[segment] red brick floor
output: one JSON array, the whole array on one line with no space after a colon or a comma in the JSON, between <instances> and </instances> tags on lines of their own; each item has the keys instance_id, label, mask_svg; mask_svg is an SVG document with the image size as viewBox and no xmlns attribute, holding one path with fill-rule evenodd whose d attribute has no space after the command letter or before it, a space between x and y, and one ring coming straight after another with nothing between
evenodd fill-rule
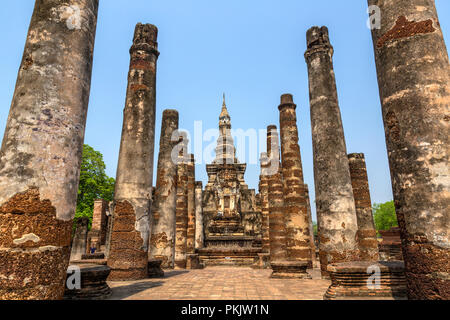
<instances>
[{"instance_id":1,"label":"red brick floor","mask_svg":"<svg viewBox=\"0 0 450 320\"><path fill-rule=\"evenodd\" d=\"M330 284L330 280L322 280L320 276L320 270L316 269L310 271L313 279L270 279L271 270L261 270L242 267L209 267L201 270L184 270L166 271L165 277L160 279L151 279L129 282L108 282L113 291L111 299L117 300L122 299L145 300L232 300L236 299L243 300L322 300L325 292Z\"/></svg>"}]
</instances>

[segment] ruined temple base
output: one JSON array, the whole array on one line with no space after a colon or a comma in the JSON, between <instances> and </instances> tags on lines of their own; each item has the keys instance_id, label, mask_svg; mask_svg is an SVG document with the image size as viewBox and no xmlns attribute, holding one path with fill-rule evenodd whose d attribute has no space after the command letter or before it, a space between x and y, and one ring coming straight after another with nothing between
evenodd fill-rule
<instances>
[{"instance_id":1,"label":"ruined temple base","mask_svg":"<svg viewBox=\"0 0 450 320\"><path fill-rule=\"evenodd\" d=\"M70 263L71 265L75 264L76 265L88 264L101 265L107 265L107 260L105 259L90 259L88 260L71 260Z\"/></svg>"},{"instance_id":2,"label":"ruined temple base","mask_svg":"<svg viewBox=\"0 0 450 320\"><path fill-rule=\"evenodd\" d=\"M275 261L269 263L273 271L270 277L278 279L311 279L311 275L307 273L308 262L304 261L305 262L297 261Z\"/></svg>"},{"instance_id":3,"label":"ruined temple base","mask_svg":"<svg viewBox=\"0 0 450 320\"><path fill-rule=\"evenodd\" d=\"M83 254L81 258L83 260L98 260L105 259L105 254L101 252L97 253L89 254Z\"/></svg>"},{"instance_id":4,"label":"ruined temple base","mask_svg":"<svg viewBox=\"0 0 450 320\"><path fill-rule=\"evenodd\" d=\"M231 266L248 267L253 265L258 258L258 253L261 253L261 248L245 247L237 247L239 246L229 247L225 246L223 247L211 247L203 248L198 250L199 254L200 262L207 267L210 266Z\"/></svg>"},{"instance_id":5,"label":"ruined temple base","mask_svg":"<svg viewBox=\"0 0 450 320\"><path fill-rule=\"evenodd\" d=\"M186 269L203 269L204 267L204 265L200 263L199 255L197 254L188 254L187 256Z\"/></svg>"},{"instance_id":6,"label":"ruined temple base","mask_svg":"<svg viewBox=\"0 0 450 320\"><path fill-rule=\"evenodd\" d=\"M64 300L99 300L108 298L111 294L111 290L106 281L111 271L109 267L104 265L86 264L81 264L77 266L80 267L81 275L81 289L70 290L66 288L64 295ZM68 272L68 276L72 276L72 272Z\"/></svg>"},{"instance_id":7,"label":"ruined temple base","mask_svg":"<svg viewBox=\"0 0 450 320\"><path fill-rule=\"evenodd\" d=\"M254 264L251 267L254 269L270 269L270 254L268 253L257 253L258 257Z\"/></svg>"},{"instance_id":8,"label":"ruined temple base","mask_svg":"<svg viewBox=\"0 0 450 320\"><path fill-rule=\"evenodd\" d=\"M351 262L329 264L327 270L329 271L332 283L328 289L324 296L324 300L406 300L406 283L404 271L404 263L399 261L392 262L383 261L377 262L361 261ZM375 276L374 271L379 268L380 274L380 280L378 284L375 280ZM379 288L369 288L369 285L377 287L377 283Z\"/></svg>"},{"instance_id":9,"label":"ruined temple base","mask_svg":"<svg viewBox=\"0 0 450 320\"><path fill-rule=\"evenodd\" d=\"M98 253L94 254L83 254L81 260L72 260L71 259L70 264L79 264L77 265L86 264L105 265L107 265L107 259L105 258L103 253Z\"/></svg>"},{"instance_id":10,"label":"ruined temple base","mask_svg":"<svg viewBox=\"0 0 450 320\"><path fill-rule=\"evenodd\" d=\"M160 278L164 277L164 272L161 267L162 261L163 260L157 259L149 259L148 264L148 277L151 278Z\"/></svg>"}]
</instances>

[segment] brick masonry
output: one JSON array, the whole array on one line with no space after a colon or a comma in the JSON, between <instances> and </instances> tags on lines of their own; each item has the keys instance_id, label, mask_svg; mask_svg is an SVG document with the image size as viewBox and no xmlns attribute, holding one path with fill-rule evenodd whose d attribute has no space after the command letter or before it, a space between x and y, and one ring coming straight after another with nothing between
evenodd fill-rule
<instances>
[{"instance_id":1,"label":"brick masonry","mask_svg":"<svg viewBox=\"0 0 450 320\"><path fill-rule=\"evenodd\" d=\"M354 198L355 202L356 214L358 226L358 230L357 234L360 251L360 257L362 261L379 261L378 240L373 217L369 186L365 159L364 154L361 153L357 154L348 154L350 172Z\"/></svg>"},{"instance_id":2,"label":"brick masonry","mask_svg":"<svg viewBox=\"0 0 450 320\"><path fill-rule=\"evenodd\" d=\"M281 96L281 103L278 108L280 112L281 161L283 180L284 209L285 211L284 217L286 228L286 242L287 258L292 261L302 261L308 263L312 267L310 240L309 222L308 217L306 196L304 187L303 172L299 143L296 112L296 107L291 94L285 94Z\"/></svg>"}]
</instances>

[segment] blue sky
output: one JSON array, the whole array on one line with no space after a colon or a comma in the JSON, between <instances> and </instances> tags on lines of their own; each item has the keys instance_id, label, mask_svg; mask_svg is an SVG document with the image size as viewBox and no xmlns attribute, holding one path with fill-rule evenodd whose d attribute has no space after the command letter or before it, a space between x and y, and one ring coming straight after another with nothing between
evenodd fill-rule
<instances>
[{"instance_id":1,"label":"blue sky","mask_svg":"<svg viewBox=\"0 0 450 320\"><path fill-rule=\"evenodd\" d=\"M129 1L101 0L100 4L91 92L85 142L103 153L108 175L115 177L118 156L129 59L129 50L136 22L155 24L159 29L159 49L161 53L158 63L155 170L156 166L161 117L163 109L174 108L180 112L180 127L193 132L194 121L202 121L204 130L217 127L222 101L222 92L226 92L228 109L232 118L233 128L250 129L262 129L271 124L279 124L278 106L281 93L292 93L298 106L297 113L304 174L314 201L313 161L309 106L307 68L303 56L306 46L305 35L308 28L315 25L325 25L329 27L331 41L335 49L334 64L348 153L363 152L366 156L372 202L384 202L392 199L392 193L370 31L366 26L366 0L335 1L331 0L300 1L236 0L218 1L196 0L135 0ZM0 15L0 40L4 48L0 52L0 131L3 135L25 42L28 27L34 4L34 0L4 1ZM447 45L450 37L450 0L435 0ZM246 180L251 188L258 188L259 165L248 165ZM197 180L207 181L205 163L196 167Z\"/></svg>"}]
</instances>

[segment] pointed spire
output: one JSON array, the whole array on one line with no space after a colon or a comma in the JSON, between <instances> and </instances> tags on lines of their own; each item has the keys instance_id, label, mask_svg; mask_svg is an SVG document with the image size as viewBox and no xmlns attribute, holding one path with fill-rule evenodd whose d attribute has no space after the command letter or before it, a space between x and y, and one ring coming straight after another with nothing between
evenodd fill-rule
<instances>
[{"instance_id":1,"label":"pointed spire","mask_svg":"<svg viewBox=\"0 0 450 320\"><path fill-rule=\"evenodd\" d=\"M225 93L223 93L223 101L222 110L220 116L220 118L227 117L229 118L230 117L228 113L227 107L226 106Z\"/></svg>"}]
</instances>

